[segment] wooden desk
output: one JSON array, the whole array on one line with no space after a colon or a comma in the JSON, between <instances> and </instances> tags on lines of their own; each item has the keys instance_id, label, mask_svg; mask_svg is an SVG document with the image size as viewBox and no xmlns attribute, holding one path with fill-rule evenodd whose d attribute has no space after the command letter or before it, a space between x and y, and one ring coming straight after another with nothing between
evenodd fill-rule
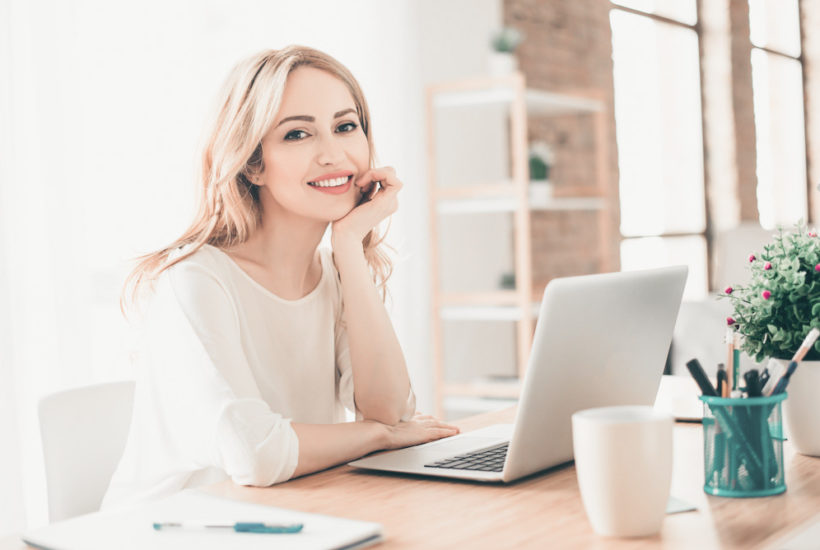
<instances>
[{"instance_id":1,"label":"wooden desk","mask_svg":"<svg viewBox=\"0 0 820 550\"><path fill-rule=\"evenodd\" d=\"M820 511L820 459L799 455L787 444L784 451L787 491L783 495L753 499L712 498L703 492L702 433L700 424L676 424L674 437L675 457L672 494L698 507L698 511L666 516L660 536L642 539L610 539L595 535L586 518L579 492L574 467L570 466L540 474L506 486L367 473L343 466L268 488L241 487L227 481L207 488L210 493L237 500L382 523L386 539L378 548L392 549L513 548L535 548L548 547L596 549L647 548L681 549L736 548L751 549L768 548L793 530L810 522ZM466 431L497 422L512 422L514 408L455 422ZM27 548L18 540L0 539L0 550Z\"/></svg>"}]
</instances>

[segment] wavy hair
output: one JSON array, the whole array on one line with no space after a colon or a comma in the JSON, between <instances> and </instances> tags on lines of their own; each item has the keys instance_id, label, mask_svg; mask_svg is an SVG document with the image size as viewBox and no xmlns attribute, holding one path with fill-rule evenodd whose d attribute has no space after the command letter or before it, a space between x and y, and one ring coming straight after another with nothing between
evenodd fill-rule
<instances>
[{"instance_id":1,"label":"wavy hair","mask_svg":"<svg viewBox=\"0 0 820 550\"><path fill-rule=\"evenodd\" d=\"M206 244L228 249L247 240L260 225L262 210L258 187L250 182L264 170L261 141L273 123L280 107L288 75L298 67L307 66L325 71L338 78L347 86L354 100L360 125L367 139L370 155L370 168L374 167L375 158L368 106L360 86L349 70L329 55L306 46L292 45L281 49L262 51L241 61L232 69L219 95L218 108L206 135L198 177L200 197L198 210L188 229L176 240L164 248L137 258L136 266L126 279L121 295L120 306L124 314L137 300L142 286L155 280L163 271L184 260ZM373 228L362 240L363 250L375 283L381 291L382 299L386 299L386 282L392 273L392 261L383 249L385 236L379 236L377 228ZM170 253L183 245L192 245L183 253L170 260Z\"/></svg>"}]
</instances>

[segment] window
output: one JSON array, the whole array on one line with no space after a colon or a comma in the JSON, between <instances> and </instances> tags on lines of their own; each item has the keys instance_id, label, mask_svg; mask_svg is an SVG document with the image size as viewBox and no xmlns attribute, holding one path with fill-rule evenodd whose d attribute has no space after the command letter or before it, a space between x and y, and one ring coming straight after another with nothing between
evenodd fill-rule
<instances>
[{"instance_id":1,"label":"window","mask_svg":"<svg viewBox=\"0 0 820 550\"><path fill-rule=\"evenodd\" d=\"M753 46L751 56L756 137L757 173L757 199L761 225L768 230L780 224L787 226L807 217L807 185L802 66L798 0L749 0L750 38Z\"/></svg>"},{"instance_id":2,"label":"window","mask_svg":"<svg viewBox=\"0 0 820 550\"><path fill-rule=\"evenodd\" d=\"M705 297L708 287L702 126L698 37L696 30L696 6L694 1L648 0L618 0L610 13L613 49L616 129L619 159L622 243L621 260L623 270L687 263L691 271L684 296L690 300Z\"/></svg>"}]
</instances>

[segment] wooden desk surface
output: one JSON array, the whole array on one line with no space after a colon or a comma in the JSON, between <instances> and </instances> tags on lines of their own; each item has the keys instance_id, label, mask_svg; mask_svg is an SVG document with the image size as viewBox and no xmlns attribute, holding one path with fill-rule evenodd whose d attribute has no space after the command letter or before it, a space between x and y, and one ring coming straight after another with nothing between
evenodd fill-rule
<instances>
[{"instance_id":1,"label":"wooden desk surface","mask_svg":"<svg viewBox=\"0 0 820 550\"><path fill-rule=\"evenodd\" d=\"M811 522L820 511L820 459L796 454L788 443L784 450L787 490L784 494L768 498L740 499L711 497L703 492L702 431L700 424L676 424L674 437L675 455L672 494L698 507L698 511L668 515L659 536L641 539L615 539L596 536L586 519L573 466L546 472L506 486L361 472L345 465L269 488L242 487L226 481L207 488L210 493L232 499L380 523L384 526L385 540L378 548L402 549L467 547L474 548L530 548L550 546L587 549L654 548L676 549L739 548L747 549L768 548L795 529ZM456 422L465 432L496 422L512 422L514 408ZM0 550L27 548L17 539L0 539Z\"/></svg>"}]
</instances>

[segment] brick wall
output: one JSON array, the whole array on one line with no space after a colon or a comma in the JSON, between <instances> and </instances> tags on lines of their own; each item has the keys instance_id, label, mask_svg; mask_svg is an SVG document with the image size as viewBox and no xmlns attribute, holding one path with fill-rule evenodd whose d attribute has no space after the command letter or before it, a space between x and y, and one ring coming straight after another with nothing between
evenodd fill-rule
<instances>
[{"instance_id":1,"label":"brick wall","mask_svg":"<svg viewBox=\"0 0 820 550\"><path fill-rule=\"evenodd\" d=\"M748 0L698 0L700 16L707 210L707 235L711 240L721 230L733 227L739 222L758 220L756 189L756 154ZM608 106L608 195L613 212L606 222L611 239L605 246L613 270L619 267L618 171L614 121L611 31L609 21L610 2L606 0L503 0L504 22L527 33L516 54L529 86L559 92L590 92L599 95ZM590 212L534 212L532 217L533 269L536 289L553 277L594 272L598 267L597 231L602 218ZM596 192L594 172L595 148L590 117L530 118L529 122L530 139L547 141L557 155L552 175L558 195L591 195ZM804 88L807 110L807 141L810 219L816 224L820 217L820 104L816 98L820 97L820 2L801 1L801 15L803 26Z\"/></svg>"},{"instance_id":2,"label":"brick wall","mask_svg":"<svg viewBox=\"0 0 820 550\"><path fill-rule=\"evenodd\" d=\"M608 108L606 138L609 142L606 163L608 178L607 198L612 206L609 217L603 217L592 211L535 211L532 215L533 272L535 288L542 287L552 277L598 272L602 253L608 256L610 268L617 270L619 266L618 180L613 109L613 89L611 33L609 23L609 3L601 0L504 0L504 23L525 32L526 37L516 52L520 67L526 77L528 87L563 93L577 93L600 98ZM555 183L555 196L596 196L596 154L593 117L586 115L555 117L530 117L528 123L530 141L540 140L548 143L556 155L550 179ZM608 224L607 233L610 237L602 252L599 247L598 232L601 222Z\"/></svg>"}]
</instances>

